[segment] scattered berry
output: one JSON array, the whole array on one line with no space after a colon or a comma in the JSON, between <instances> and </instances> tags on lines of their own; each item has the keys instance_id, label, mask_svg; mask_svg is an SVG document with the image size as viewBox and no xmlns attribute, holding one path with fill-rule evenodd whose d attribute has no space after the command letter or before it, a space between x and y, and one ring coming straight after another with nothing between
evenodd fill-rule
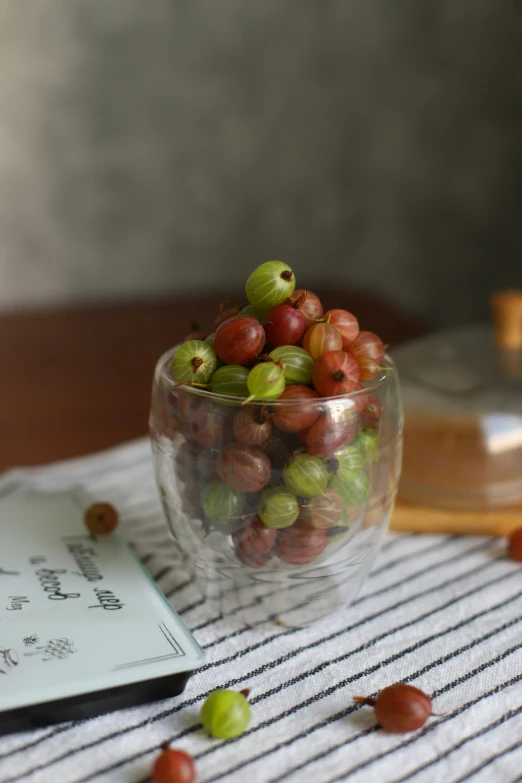
<instances>
[{"instance_id":1,"label":"scattered berry","mask_svg":"<svg viewBox=\"0 0 522 783\"><path fill-rule=\"evenodd\" d=\"M156 760L153 770L153 779L154 783L194 783L196 778L196 774L194 762L190 755L181 750L171 749L167 744L162 747L162 752Z\"/></svg>"},{"instance_id":2,"label":"scattered berry","mask_svg":"<svg viewBox=\"0 0 522 783\"><path fill-rule=\"evenodd\" d=\"M118 526L119 520L119 516L117 511L110 503L97 503L92 505L86 510L84 518L85 525L92 534L97 535L104 535L110 533Z\"/></svg>"},{"instance_id":3,"label":"scattered berry","mask_svg":"<svg viewBox=\"0 0 522 783\"><path fill-rule=\"evenodd\" d=\"M377 721L385 730L395 733L401 733L414 731L422 727L432 713L432 703L430 697L418 688L407 684L397 683L383 689L375 699L364 697L354 697L354 701L374 707Z\"/></svg>"},{"instance_id":4,"label":"scattered berry","mask_svg":"<svg viewBox=\"0 0 522 783\"><path fill-rule=\"evenodd\" d=\"M251 713L250 706L247 698L248 692L244 693L223 689L214 691L205 701L201 711L201 721L205 730L213 737L224 739L230 739L240 736L245 730L249 722Z\"/></svg>"},{"instance_id":5,"label":"scattered berry","mask_svg":"<svg viewBox=\"0 0 522 783\"><path fill-rule=\"evenodd\" d=\"M517 561L522 562L522 526L512 531L510 535L509 534L508 547L509 557L513 560Z\"/></svg>"}]
</instances>

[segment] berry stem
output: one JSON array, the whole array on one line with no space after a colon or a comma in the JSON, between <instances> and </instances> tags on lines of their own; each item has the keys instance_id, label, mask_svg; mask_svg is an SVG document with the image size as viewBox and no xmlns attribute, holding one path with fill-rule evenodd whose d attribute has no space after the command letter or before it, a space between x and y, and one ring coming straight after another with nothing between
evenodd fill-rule
<instances>
[{"instance_id":1,"label":"berry stem","mask_svg":"<svg viewBox=\"0 0 522 783\"><path fill-rule=\"evenodd\" d=\"M193 366L193 372L196 373L198 368L203 364L203 359L200 358L202 357L194 357L191 361L191 362Z\"/></svg>"},{"instance_id":2,"label":"berry stem","mask_svg":"<svg viewBox=\"0 0 522 783\"><path fill-rule=\"evenodd\" d=\"M247 700L250 694L250 689L248 688L246 688L240 691L240 692L245 698Z\"/></svg>"},{"instance_id":3,"label":"berry stem","mask_svg":"<svg viewBox=\"0 0 522 783\"><path fill-rule=\"evenodd\" d=\"M377 700L370 697L354 696L353 701L360 704L371 706L375 706L376 701Z\"/></svg>"},{"instance_id":4,"label":"berry stem","mask_svg":"<svg viewBox=\"0 0 522 783\"><path fill-rule=\"evenodd\" d=\"M303 306L308 296L308 292L307 291L303 291L303 292L295 302L292 306L296 310L300 310Z\"/></svg>"},{"instance_id":5,"label":"berry stem","mask_svg":"<svg viewBox=\"0 0 522 783\"><path fill-rule=\"evenodd\" d=\"M292 271L288 270L286 270L281 273L281 278L286 281L290 282L292 279L293 275Z\"/></svg>"},{"instance_id":6,"label":"berry stem","mask_svg":"<svg viewBox=\"0 0 522 783\"><path fill-rule=\"evenodd\" d=\"M338 382L343 382L347 380L347 376L345 374L342 370L335 370L332 376L333 380L337 381Z\"/></svg>"}]
</instances>

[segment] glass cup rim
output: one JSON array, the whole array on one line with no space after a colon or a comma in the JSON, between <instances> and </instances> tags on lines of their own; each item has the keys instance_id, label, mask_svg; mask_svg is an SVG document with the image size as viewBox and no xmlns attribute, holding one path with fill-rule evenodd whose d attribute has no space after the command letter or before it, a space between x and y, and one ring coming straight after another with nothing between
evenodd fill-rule
<instances>
[{"instance_id":1,"label":"glass cup rim","mask_svg":"<svg viewBox=\"0 0 522 783\"><path fill-rule=\"evenodd\" d=\"M386 352L384 358L387 364L386 369L382 370L375 380L370 382L361 389L341 395L307 400L307 404L317 404L356 400L358 396L374 392L390 383L397 375L397 370L395 362ZM169 371L172 365L172 360L175 353L182 343L180 343L164 351L157 362L155 372L155 380L164 382L173 389L176 385L174 380ZM189 393L206 400L218 403L222 401L233 402L239 405L244 398L232 395L227 395L216 393L210 390L185 384L179 384L178 388L183 388L184 392ZM289 405L296 405L296 399L283 400L279 399L267 400L253 399L247 404L260 406Z\"/></svg>"}]
</instances>

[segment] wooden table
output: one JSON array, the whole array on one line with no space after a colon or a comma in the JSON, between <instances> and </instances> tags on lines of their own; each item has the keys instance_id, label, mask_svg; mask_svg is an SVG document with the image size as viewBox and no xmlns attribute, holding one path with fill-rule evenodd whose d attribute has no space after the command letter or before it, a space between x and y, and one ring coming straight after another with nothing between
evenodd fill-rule
<instances>
[{"instance_id":1,"label":"wooden table","mask_svg":"<svg viewBox=\"0 0 522 783\"><path fill-rule=\"evenodd\" d=\"M193 319L210 328L223 296L196 297L187 296L144 303L109 304L69 309L0 315L0 470L15 466L32 465L85 454L146 434L151 383L154 365L160 354L185 336ZM375 330L391 345L418 335L423 331L421 324L389 305L365 295L316 289L322 300L356 312L363 328ZM239 293L235 301L242 303L243 297Z\"/></svg>"}]
</instances>

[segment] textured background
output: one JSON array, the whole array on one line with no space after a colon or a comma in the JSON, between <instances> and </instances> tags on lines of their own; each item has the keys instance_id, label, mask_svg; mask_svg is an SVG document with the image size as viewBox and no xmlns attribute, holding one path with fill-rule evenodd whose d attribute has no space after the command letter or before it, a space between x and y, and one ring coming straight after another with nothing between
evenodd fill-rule
<instances>
[{"instance_id":1,"label":"textured background","mask_svg":"<svg viewBox=\"0 0 522 783\"><path fill-rule=\"evenodd\" d=\"M39 0L32 4L0 0L0 309L50 303L122 297L238 284L253 265L276 256L295 264L301 284L327 279L363 289L372 288L435 323L451 323L484 315L488 291L495 285L522 285L521 170L522 4L517 0L393 0L190 0Z\"/></svg>"}]
</instances>

